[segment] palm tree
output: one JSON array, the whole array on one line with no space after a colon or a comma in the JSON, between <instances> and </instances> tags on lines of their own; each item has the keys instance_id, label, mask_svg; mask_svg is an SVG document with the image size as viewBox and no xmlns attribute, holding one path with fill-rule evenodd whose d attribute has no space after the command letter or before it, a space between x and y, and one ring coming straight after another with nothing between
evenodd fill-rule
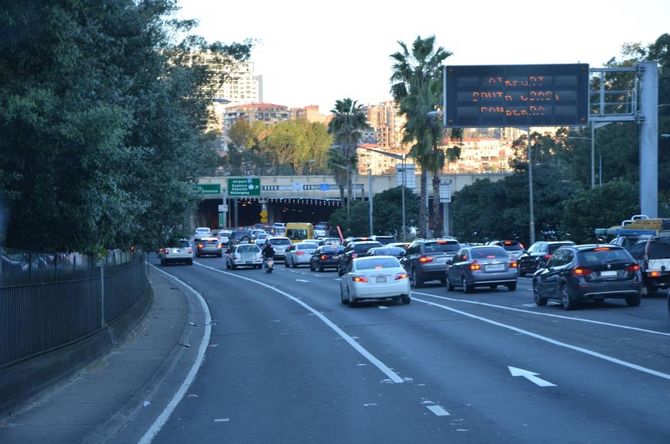
<instances>
[{"instance_id":1,"label":"palm tree","mask_svg":"<svg viewBox=\"0 0 670 444\"><path fill-rule=\"evenodd\" d=\"M333 147L328 151L327 166L333 174L334 179L339 189L340 197L340 202L344 202L344 188L347 184L347 176L345 164L345 159L340 149Z\"/></svg>"},{"instance_id":2,"label":"palm tree","mask_svg":"<svg viewBox=\"0 0 670 444\"><path fill-rule=\"evenodd\" d=\"M395 101L399 105L400 113L408 119L404 129L403 142L412 144L410 154L421 167L421 181L419 215L419 236L426 236L428 216L427 179L429 170L438 175L444 163L444 154L438 153L443 131L442 123L432 115L440 104L442 85L442 61L452 54L441 47L434 48L435 39L434 35L423 40L420 36L412 43L411 53L405 43L398 42L402 50L390 55L394 59L391 92ZM438 194L433 197L439 202L439 176L438 179Z\"/></svg>"},{"instance_id":3,"label":"palm tree","mask_svg":"<svg viewBox=\"0 0 670 444\"><path fill-rule=\"evenodd\" d=\"M333 135L336 147L340 152L347 175L346 179L347 187L347 218L350 213L350 203L352 199L352 176L351 171L357 162L357 158L356 149L361 136L361 131L370 127L367 121L367 117L362 105L358 105L356 101L349 98L340 100L336 100L335 107L330 111L335 115L328 125L328 132Z\"/></svg>"}]
</instances>

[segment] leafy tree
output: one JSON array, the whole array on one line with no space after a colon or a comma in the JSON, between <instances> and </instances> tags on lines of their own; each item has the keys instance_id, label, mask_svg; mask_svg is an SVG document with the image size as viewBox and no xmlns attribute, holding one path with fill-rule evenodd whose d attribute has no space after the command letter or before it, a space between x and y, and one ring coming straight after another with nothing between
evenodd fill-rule
<instances>
[{"instance_id":1,"label":"leafy tree","mask_svg":"<svg viewBox=\"0 0 670 444\"><path fill-rule=\"evenodd\" d=\"M399 104L400 112L407 120L404 128L403 143L412 144L410 153L421 167L421 180L419 216L419 236L426 236L428 226L427 187L428 171L432 172L434 177L433 186L437 191L434 196L439 207L439 180L437 176L444 166L444 154L438 147L442 139L443 131L441 122L432 115L440 104L442 87L442 62L452 54L441 47L435 48L435 36L422 39L419 35L413 43L411 51L404 42L398 42L402 50L390 55L394 59L391 92L395 102Z\"/></svg>"},{"instance_id":2,"label":"leafy tree","mask_svg":"<svg viewBox=\"0 0 670 444\"><path fill-rule=\"evenodd\" d=\"M621 221L629 218L635 214L639 214L639 201L636 185L620 179L608 182L601 187L580 192L565 202L561 220L561 224L566 233L567 237L578 243L594 242L598 240L593 232L597 228L607 228L615 225L619 225ZM597 211L590 211L590 209L597 209Z\"/></svg>"},{"instance_id":3,"label":"leafy tree","mask_svg":"<svg viewBox=\"0 0 670 444\"><path fill-rule=\"evenodd\" d=\"M356 151L361 135L361 131L369 128L366 115L362 106L350 98L346 98L341 100L337 100L334 107L331 111L334 115L328 126L328 132L332 135L337 146L334 148L341 151L341 158L345 160L345 164L347 176L347 214L350 214L350 203L352 200L352 176L351 172L357 163L357 155ZM331 166L334 166L331 161Z\"/></svg>"},{"instance_id":4,"label":"leafy tree","mask_svg":"<svg viewBox=\"0 0 670 444\"><path fill-rule=\"evenodd\" d=\"M386 190L373 196L373 208L374 226L375 234L382 235L394 234L399 240L402 235L402 186ZM406 223L410 226L416 225L418 219L418 214L419 202L418 197L410 188L405 188L405 201Z\"/></svg>"},{"instance_id":5,"label":"leafy tree","mask_svg":"<svg viewBox=\"0 0 670 444\"><path fill-rule=\"evenodd\" d=\"M333 227L339 226L342 232L345 237L352 236L363 236L368 235L369 225L369 216L368 203L361 200L356 200L351 203L349 210L349 214L347 214L347 208L340 208L333 212L329 220L329 224Z\"/></svg>"},{"instance_id":6,"label":"leafy tree","mask_svg":"<svg viewBox=\"0 0 670 444\"><path fill-rule=\"evenodd\" d=\"M172 20L177 5L172 0L136 1L83 0L75 2L30 0L0 5L0 28L4 29L0 45L0 150L0 197L6 201L8 214L7 245L18 248L93 251L136 244L155 246L182 227L195 201L193 186L199 176L209 173L215 164L214 135L205 133L211 116L208 107L217 83L229 79L237 63L249 57L251 44L210 44L192 34L176 43L171 36L189 32L192 22ZM212 70L210 58L222 58L221 69Z\"/></svg>"}]
</instances>

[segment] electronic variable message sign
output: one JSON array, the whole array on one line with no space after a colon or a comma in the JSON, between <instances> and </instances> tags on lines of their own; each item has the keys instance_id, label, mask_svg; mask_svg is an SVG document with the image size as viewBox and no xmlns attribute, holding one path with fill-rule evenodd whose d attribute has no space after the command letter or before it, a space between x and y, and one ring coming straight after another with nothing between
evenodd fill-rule
<instances>
[{"instance_id":1,"label":"electronic variable message sign","mask_svg":"<svg viewBox=\"0 0 670 444\"><path fill-rule=\"evenodd\" d=\"M588 123L588 85L589 64L553 64L549 65L513 65L445 66L445 126L449 127L562 126L584 125Z\"/></svg>"}]
</instances>

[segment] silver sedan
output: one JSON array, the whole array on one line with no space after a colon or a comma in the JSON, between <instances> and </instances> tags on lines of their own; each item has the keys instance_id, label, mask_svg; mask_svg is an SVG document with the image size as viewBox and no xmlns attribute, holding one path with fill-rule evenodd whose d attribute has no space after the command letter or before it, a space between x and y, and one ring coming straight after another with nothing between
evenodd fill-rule
<instances>
[{"instance_id":1,"label":"silver sedan","mask_svg":"<svg viewBox=\"0 0 670 444\"><path fill-rule=\"evenodd\" d=\"M285 266L295 268L299 265L309 265L312 256L318 247L318 245L310 242L304 242L300 243L296 243L286 250L285 262Z\"/></svg>"},{"instance_id":2,"label":"silver sedan","mask_svg":"<svg viewBox=\"0 0 670 444\"><path fill-rule=\"evenodd\" d=\"M478 286L486 286L493 290L499 285L505 285L509 291L514 291L517 285L518 269L517 261L511 258L502 246L473 246L463 248L457 252L453 259L447 262L447 290L451 291L457 286L461 286L465 293L470 293Z\"/></svg>"},{"instance_id":3,"label":"silver sedan","mask_svg":"<svg viewBox=\"0 0 670 444\"><path fill-rule=\"evenodd\" d=\"M397 258L390 256L373 256L367 257L355 258L348 264L347 271L342 277L340 282L341 294L341 302L350 306L354 306L360 301L370 299L392 299L408 305L411 301L411 292L408 274L401 265Z\"/></svg>"}]
</instances>

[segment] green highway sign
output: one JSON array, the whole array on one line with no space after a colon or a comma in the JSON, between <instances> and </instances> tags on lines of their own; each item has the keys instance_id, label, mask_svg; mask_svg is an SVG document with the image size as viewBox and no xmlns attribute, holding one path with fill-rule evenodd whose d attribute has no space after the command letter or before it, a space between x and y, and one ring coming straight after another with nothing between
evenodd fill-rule
<instances>
[{"instance_id":1,"label":"green highway sign","mask_svg":"<svg viewBox=\"0 0 670 444\"><path fill-rule=\"evenodd\" d=\"M221 184L194 184L194 190L200 194L207 195L221 195Z\"/></svg>"},{"instance_id":2,"label":"green highway sign","mask_svg":"<svg viewBox=\"0 0 670 444\"><path fill-rule=\"evenodd\" d=\"M251 177L247 178L228 178L228 196L235 197L260 196L260 178L256 177Z\"/></svg>"}]
</instances>

